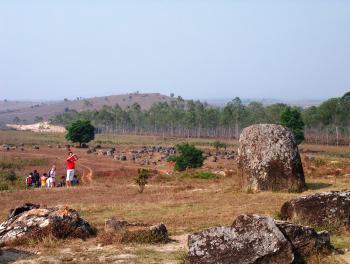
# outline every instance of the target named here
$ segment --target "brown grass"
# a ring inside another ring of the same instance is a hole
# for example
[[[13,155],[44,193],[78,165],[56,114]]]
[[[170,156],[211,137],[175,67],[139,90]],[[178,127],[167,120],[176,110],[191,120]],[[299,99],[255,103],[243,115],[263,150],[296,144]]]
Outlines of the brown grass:
[[[338,148],[323,146],[302,145],[304,165],[309,190],[301,194],[284,192],[260,192],[252,194],[239,190],[240,183],[235,168],[234,161],[223,161],[213,164],[206,163],[204,171],[210,171],[232,169],[226,176],[220,176],[210,179],[200,179],[182,174],[158,175],[151,178],[143,193],[139,193],[134,181],[138,166],[129,162],[115,161],[109,158],[85,154],[84,150],[75,150],[81,158],[80,162],[92,168],[93,172],[93,180],[91,184],[69,189],[64,188],[48,189],[19,190],[8,192],[0,192],[0,220],[5,220],[8,210],[25,202],[44,204],[50,206],[65,205],[78,210],[81,216],[86,219],[100,230],[96,239],[90,239],[85,242],[71,240],[66,243],[76,251],[83,245],[94,245],[98,243],[108,244],[108,240],[118,242],[118,238],[108,237],[102,230],[106,219],[110,217],[123,218],[131,222],[158,223],[162,222],[166,225],[171,235],[185,234],[218,225],[230,225],[236,216],[243,213],[253,213],[266,215],[277,216],[281,206],[285,201],[298,196],[322,191],[335,190],[348,188],[350,180],[346,175],[350,173],[350,164],[348,160],[340,155],[350,155],[350,150],[342,147]],[[120,144],[116,147],[126,149],[146,144],[174,144],[182,139],[165,140],[161,138],[150,137],[98,135],[97,140],[101,140],[102,144]],[[57,135],[43,135],[24,132],[0,132],[0,142],[33,142],[43,144],[55,141],[64,142],[63,136]],[[49,162],[56,161],[60,173],[64,173],[64,159],[66,154],[64,150],[48,149],[43,147],[37,152],[27,150],[22,153],[16,152],[7,152],[3,155],[27,157],[39,157],[43,155],[49,158]],[[147,263],[151,260],[167,259],[167,257],[180,258],[183,252],[178,252],[166,254],[155,253],[143,248],[136,248],[137,263]],[[337,241],[341,241],[342,247],[350,247],[350,240],[337,235]],[[205,148],[209,145],[209,140],[192,140]],[[309,158],[304,158],[311,155],[323,160],[318,166]],[[59,254],[58,248],[53,241],[52,254]],[[335,183],[333,175],[338,176]],[[119,245],[116,250],[121,250]],[[122,248],[123,252],[128,251]],[[232,141],[232,145],[237,143]]]

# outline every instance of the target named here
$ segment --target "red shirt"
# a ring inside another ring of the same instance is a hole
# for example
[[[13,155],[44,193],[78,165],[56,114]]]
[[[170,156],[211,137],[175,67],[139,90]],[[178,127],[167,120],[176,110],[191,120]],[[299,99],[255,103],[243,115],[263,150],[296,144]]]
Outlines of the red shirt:
[[[67,169],[75,169],[75,161],[78,159],[74,156],[67,158]]]

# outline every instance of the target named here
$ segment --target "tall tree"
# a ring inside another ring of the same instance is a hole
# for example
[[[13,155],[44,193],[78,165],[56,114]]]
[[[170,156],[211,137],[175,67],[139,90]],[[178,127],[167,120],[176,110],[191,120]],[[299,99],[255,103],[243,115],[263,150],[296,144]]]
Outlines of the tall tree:
[[[78,142],[81,147],[82,143],[87,143],[94,139],[95,133],[95,129],[88,120],[76,120],[76,121],[72,123],[68,126],[67,127],[66,139],[73,142],[74,143]]]
[[[300,113],[297,109],[293,109],[289,107],[281,114],[281,125],[285,126],[291,129],[293,133],[296,140],[297,144],[300,144],[304,139],[304,126],[305,126]]]

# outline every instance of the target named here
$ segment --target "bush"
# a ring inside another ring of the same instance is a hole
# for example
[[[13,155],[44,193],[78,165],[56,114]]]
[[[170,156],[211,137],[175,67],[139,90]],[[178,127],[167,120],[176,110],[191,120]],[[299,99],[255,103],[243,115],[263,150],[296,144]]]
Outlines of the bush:
[[[175,170],[180,171],[182,171],[188,168],[194,168],[201,167],[203,164],[204,159],[202,155],[203,152],[195,147],[194,145],[191,145],[187,143],[183,143],[185,144],[180,144],[176,145],[177,151],[179,153],[178,156],[175,156],[168,159],[176,162],[175,166]]]
[[[304,136],[304,127],[305,125],[302,119],[301,114],[299,110],[288,107],[281,114],[280,121],[281,125],[282,125],[291,129],[294,135],[296,141],[298,145],[305,139]]]
[[[139,188],[139,193],[142,193],[144,190],[145,185],[148,183],[149,173],[149,171],[150,170],[141,168],[142,169],[138,169],[138,175],[136,179],[135,178],[135,183],[138,184]]]

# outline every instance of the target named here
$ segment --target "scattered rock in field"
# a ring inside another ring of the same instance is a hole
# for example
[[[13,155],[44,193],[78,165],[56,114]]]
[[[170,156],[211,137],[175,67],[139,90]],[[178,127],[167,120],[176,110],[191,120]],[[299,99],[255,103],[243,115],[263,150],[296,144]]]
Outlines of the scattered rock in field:
[[[84,239],[94,234],[94,230],[89,223],[80,217],[76,210],[65,207],[55,207],[51,208],[32,204],[25,204],[22,206],[11,210],[7,221],[3,222],[0,226],[0,244],[9,244],[21,239],[34,238],[39,235],[41,237],[50,234],[58,238],[75,237]]]
[[[350,213],[350,190],[343,190],[341,191],[333,191],[313,194],[293,199],[284,203],[281,208],[281,213],[282,219],[305,223],[310,225],[315,226],[333,229],[349,225]]]
[[[317,233],[314,229],[281,221],[277,221],[268,216],[250,215],[241,215],[236,218],[231,227],[215,227],[193,234],[188,237],[188,241],[189,253],[186,259],[186,264],[205,264],[214,263],[229,264],[234,263],[238,264],[259,263],[263,264],[268,263],[300,263],[292,261],[302,260],[306,257],[316,254],[330,254],[333,248],[330,243],[329,234],[326,232]]]
[[[169,238],[168,237],[167,227],[163,224],[149,225],[141,223],[130,223],[125,220],[115,218],[111,218],[105,221],[105,232],[119,235],[120,241],[125,243],[129,242],[148,243],[168,242]]]
[[[107,155],[107,151],[102,149],[100,149],[97,151],[98,155],[104,156]]]
[[[240,144],[238,152],[238,164],[243,173],[246,178],[246,187],[249,187],[253,190],[288,190],[299,191],[305,189],[305,182],[303,169],[297,145],[291,130],[280,125],[268,124],[260,124],[247,127],[243,130],[239,140]]]
[[[33,149],[38,150],[41,148],[37,145],[35,145],[34,144]]]
[[[52,145],[48,145],[48,148],[52,148]]]
[[[7,151],[10,150],[10,145],[4,144],[2,145],[2,149]]]
[[[292,247],[289,242],[278,228],[272,218],[255,215],[241,215],[236,218],[231,227],[213,227],[201,232],[196,233],[189,236],[188,241],[189,253],[186,260],[188,264],[210,264],[214,263],[229,264],[234,263],[238,264],[253,263],[292,263],[294,257]]]
[[[111,148],[113,149],[107,149],[106,154],[108,156],[113,156],[114,154],[115,149]]]
[[[119,160],[124,161],[128,160],[127,159],[126,155],[120,155],[119,158]]]
[[[86,151],[88,154],[93,153],[97,152],[95,151],[97,150],[93,147],[89,147],[87,151]]]
[[[61,148],[61,145],[59,144],[58,143],[56,147],[59,149]]]

